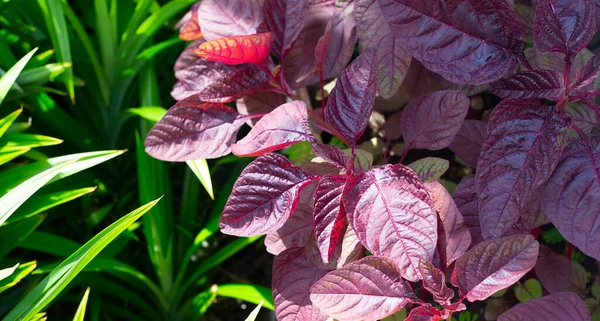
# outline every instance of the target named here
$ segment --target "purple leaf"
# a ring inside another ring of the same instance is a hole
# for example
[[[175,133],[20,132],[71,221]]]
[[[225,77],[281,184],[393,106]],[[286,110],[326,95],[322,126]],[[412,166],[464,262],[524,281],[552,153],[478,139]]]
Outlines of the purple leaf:
[[[442,224],[437,228],[442,231],[438,237],[438,250],[442,252],[443,263],[445,263],[444,267],[448,266],[456,260],[468,250],[471,244],[471,235],[469,230],[465,224],[464,219],[458,209],[452,197],[444,187],[439,183],[435,181],[425,184],[430,196],[434,202],[434,205]]]
[[[181,162],[206,158],[217,158],[230,153],[230,145],[234,143],[236,135],[243,122],[235,110],[222,104],[208,103],[203,103],[198,96],[194,95],[179,102],[169,109],[167,113],[149,132],[145,140],[146,153],[160,160]]]
[[[435,301],[442,305],[450,304],[450,300],[454,297],[454,291],[450,289],[446,286],[445,276],[441,270],[437,268],[427,261],[422,259],[419,269],[421,274],[423,277],[423,287],[432,294],[433,294]]]
[[[396,312],[409,302],[413,294],[409,284],[402,280],[398,266],[390,259],[385,257],[369,256],[336,270],[330,272],[313,285],[310,289],[310,299],[320,309],[331,317],[345,321],[372,320],[382,319]]]
[[[256,159],[245,168],[233,187],[233,191],[225,205],[219,226],[222,232],[226,234],[241,236],[259,235],[275,231],[282,227],[296,207],[302,190],[313,179],[313,175],[291,164],[288,159],[281,155],[275,154],[267,154]]]
[[[522,40],[524,32],[511,7],[506,1],[484,0],[455,0],[443,1],[403,0],[379,0],[380,6],[393,33],[416,59],[420,60],[428,69],[441,75],[448,80],[456,83],[477,85],[492,82],[504,76],[512,67],[517,60],[523,57],[523,44]]]
[[[179,79],[181,76],[181,71],[186,69],[191,66],[201,63],[203,59],[194,54],[193,51],[200,45],[205,42],[206,39],[200,38],[189,44],[179,56],[174,65],[175,77]]]
[[[475,181],[475,177],[468,177],[461,182],[457,187],[454,193],[453,198],[458,209],[463,216],[465,223],[471,234],[472,244],[473,245],[477,244],[483,240],[481,233],[481,230],[479,218],[479,208]]]
[[[353,177],[348,181],[342,197],[348,220],[363,244],[371,253],[388,257],[398,262],[404,278],[413,281],[420,279],[418,268],[420,258],[431,261],[437,241],[437,220],[433,202],[429,196],[425,187],[414,172],[405,166],[399,164],[379,167]]]
[[[401,118],[401,111],[400,111],[393,114],[389,117],[386,120],[386,122],[384,126],[385,133],[387,138],[392,139],[399,139],[402,135],[402,131],[400,126]]]
[[[585,103],[581,102],[576,102],[568,104],[567,109],[568,113],[572,120],[573,124],[577,126],[583,133],[589,136],[594,136],[600,126],[600,122],[596,113],[593,109],[588,107]]]
[[[231,146],[231,152],[237,156],[258,156],[278,150],[298,142],[307,141],[314,139],[310,131],[305,103],[301,101],[294,101],[282,105],[263,117],[256,124],[246,137]]]
[[[345,230],[343,232],[338,243],[335,248],[335,250],[331,259],[329,265],[334,265],[339,268],[356,261],[364,257],[365,250],[357,236],[355,232],[351,227],[352,226],[346,224]]]
[[[468,119],[463,121],[462,125],[451,144],[447,147],[461,159],[469,165],[476,167],[479,159],[481,148],[485,138],[487,129],[487,125],[485,122],[477,120]]]
[[[286,97],[281,94],[267,91],[263,91],[251,96],[246,96],[236,101],[236,106],[239,113],[243,115],[248,115],[267,114],[274,110],[277,107],[286,103]],[[250,126],[254,126],[259,119],[255,118],[247,120],[247,122]]]
[[[330,145],[326,145],[315,140],[310,143],[316,155],[321,158],[327,163],[331,165],[337,169],[336,173],[347,169],[351,163],[352,159],[345,153],[340,149],[336,146]]]
[[[391,32],[381,10],[377,0],[355,0],[356,5],[355,14],[357,26],[357,32],[359,40],[359,50],[361,53],[370,47],[378,46],[380,42],[386,35],[391,34]]]
[[[283,226],[276,231],[267,234],[264,242],[268,252],[276,256],[287,249],[295,247],[304,247],[307,243],[313,231],[313,210],[312,201],[316,186],[316,182],[310,184],[301,192],[299,201],[297,206]]]
[[[341,201],[342,197],[342,193],[346,184],[346,176],[328,176],[320,180],[315,193],[314,202],[314,219],[316,238],[323,262],[329,262],[334,252],[336,245],[344,227],[345,213]]]
[[[450,145],[461,126],[470,106],[470,99],[461,91],[438,91],[427,95],[418,97],[408,104],[402,112],[401,125],[405,145],[407,149],[424,149],[437,150],[442,149]]]
[[[600,177],[598,164],[600,164],[600,138],[594,137],[573,143],[566,148],[562,159],[549,180],[544,185],[542,195],[542,210],[565,238],[586,254],[600,260],[600,227]]]
[[[582,88],[593,82],[597,78],[600,71],[600,56],[594,55],[585,65],[578,70],[573,81],[572,90],[577,90]]]
[[[483,242],[474,247],[457,260],[452,277],[452,284],[458,287],[461,295],[467,298],[469,302],[486,299],[498,291],[508,287],[515,283],[530,270],[534,267],[538,255],[539,243],[530,235],[511,235],[511,236]]]
[[[418,160],[408,165],[407,166],[417,173],[417,174],[423,182],[429,182],[434,181],[440,178],[449,168],[449,161],[440,158],[432,157],[427,157]]]
[[[265,0],[263,7],[263,15],[267,29],[274,32],[275,36],[272,45],[272,52],[281,60],[291,49],[299,35],[306,21],[309,2],[306,0]]]
[[[277,256],[273,263],[272,282],[275,313],[278,321],[326,321],[328,316],[313,304],[309,297],[309,290],[312,285],[328,273],[332,269],[322,266],[318,253],[315,255],[309,247],[288,249]]]
[[[560,52],[570,57],[574,57],[579,51],[586,47],[591,40],[596,29],[594,6],[593,0],[536,0],[534,24],[533,28],[534,32],[534,40],[536,47],[542,51],[551,51]]]
[[[503,98],[541,98],[558,96],[562,94],[565,89],[562,73],[552,70],[533,70],[531,71],[524,71],[516,74],[506,79],[502,79],[490,84],[490,90],[495,94]]]
[[[378,91],[380,96],[385,99],[389,99],[393,97],[400,87],[404,79],[408,72],[412,58],[409,52],[404,47],[398,39],[397,39],[390,33],[381,40],[377,48],[378,68]]]
[[[402,85],[406,90],[410,97],[414,98],[428,94],[443,89],[444,84],[449,83],[439,75],[430,71],[429,69],[425,68],[422,63],[415,59],[413,59],[407,75],[404,80]]]
[[[326,108],[324,112],[324,120],[334,128],[353,146],[360,137],[368,125],[368,121],[371,114],[375,98],[377,77],[376,54],[374,49],[369,49],[353,61],[351,65],[346,68],[338,79],[334,88],[329,96]]]
[[[431,304],[427,303],[427,304],[422,305],[411,310],[408,317],[404,321],[437,321],[442,319],[441,314],[442,311],[440,311],[433,307]]]
[[[537,262],[535,266],[535,273],[540,282],[548,292],[553,293],[564,291],[571,276],[571,261],[565,256],[554,253],[548,246],[541,245]]]
[[[269,76],[258,67],[250,64],[232,65],[227,65],[223,63],[204,60],[199,60],[197,63],[175,73],[178,80],[171,93],[174,99],[181,100],[192,95],[196,94],[201,100],[209,102],[230,102],[267,88],[268,84]]]
[[[201,31],[204,37],[209,41],[224,37],[233,36],[241,36],[255,34],[262,21],[262,14],[261,5],[262,1],[256,0],[239,1],[237,0],[204,0],[200,3],[199,12],[199,19]]]
[[[549,320],[589,321],[593,320],[592,319],[583,300],[573,293],[565,292],[551,294],[547,296],[519,304],[502,314],[497,321],[526,321]]]
[[[550,177],[560,159],[562,148],[561,133],[568,123],[564,117],[554,111],[554,106],[542,106],[536,101],[512,100],[504,100],[494,110],[489,121],[487,134],[479,161],[476,182],[479,200],[480,218],[483,237],[487,239],[496,238],[504,235],[519,218],[526,205],[529,195]]]
[[[314,53],[319,40],[324,34],[328,24],[331,20],[331,35],[325,58],[323,74],[324,79],[334,78],[338,76],[351,59],[356,41],[356,24],[352,12],[353,6],[352,2],[347,2],[340,7],[335,6],[335,1],[309,1],[309,7],[305,24],[293,47],[283,61],[285,79],[293,89],[304,87],[319,82],[319,76],[314,75],[299,82],[298,79],[312,73],[315,63],[315,56],[309,53]]]

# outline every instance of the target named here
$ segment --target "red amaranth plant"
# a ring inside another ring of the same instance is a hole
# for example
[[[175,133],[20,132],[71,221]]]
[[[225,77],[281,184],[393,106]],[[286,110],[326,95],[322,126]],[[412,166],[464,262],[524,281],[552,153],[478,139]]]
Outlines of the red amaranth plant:
[[[514,307],[500,316],[498,320],[538,320],[544,314],[563,320],[591,320],[582,299],[565,291],[564,262],[530,235],[531,230],[551,221],[568,241],[596,260],[600,258],[600,139],[597,135],[600,109],[592,100],[599,92],[600,59],[586,48],[600,24],[593,0],[536,0],[532,6],[528,1],[490,0],[203,0],[180,22],[182,39],[195,40],[180,56],[175,66],[176,83],[172,95],[178,101],[147,135],[146,152],[159,159],[176,162],[229,155],[258,157],[241,173],[222,214],[220,228],[223,233],[241,236],[266,235],[267,250],[277,256],[273,268],[273,292],[278,320],[379,320],[410,304],[409,321],[450,319],[453,313],[466,309],[463,301],[481,301],[510,286],[534,268],[549,296]],[[429,156],[403,166],[409,150],[439,150],[448,148],[477,172],[462,181],[452,196],[438,180],[449,167],[447,160]],[[474,96],[488,89],[501,98],[486,122],[467,118]],[[402,101],[403,111],[388,116],[383,129],[371,125],[377,100],[391,98]],[[312,146],[314,157],[301,166],[274,152],[304,141]],[[361,148],[364,137],[380,130],[387,143],[375,167],[373,155]],[[322,109],[314,108],[305,86],[320,86]],[[323,143],[324,132],[338,138],[348,146],[347,150]],[[403,152],[391,163],[391,143],[403,137]],[[253,126],[247,136],[236,141],[238,129],[246,123]],[[325,97],[325,81],[337,77],[334,89]],[[358,55],[348,66],[358,39]],[[223,104],[236,101],[237,110]]]

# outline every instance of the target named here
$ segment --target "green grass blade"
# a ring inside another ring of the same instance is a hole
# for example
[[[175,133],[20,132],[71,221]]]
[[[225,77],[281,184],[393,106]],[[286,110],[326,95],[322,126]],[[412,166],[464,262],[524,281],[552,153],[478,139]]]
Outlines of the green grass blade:
[[[133,34],[139,26],[143,19],[149,12],[150,8],[155,0],[139,0],[135,8],[134,13],[129,22],[126,32],[123,33],[121,41],[125,43],[125,41],[129,35]]]
[[[18,109],[7,116],[1,119],[0,120],[0,137],[2,137],[21,113],[23,109]],[[2,78],[1,80],[0,78],[0,91],[2,90]],[[0,104],[2,99],[0,98]],[[1,93],[0,92],[0,97],[1,97]]]
[[[144,119],[154,123],[158,122],[166,113],[167,111],[165,108],[156,106],[148,106],[144,107],[134,108],[125,109],[124,113],[138,116]]]
[[[49,182],[55,177],[64,169],[76,161],[76,160],[70,162],[64,163],[50,168],[32,177],[11,190],[0,198],[0,224],[1,226],[22,204],[38,190]]]
[[[210,172],[207,161],[204,158],[199,160],[191,161],[185,161],[189,167],[200,181],[211,198],[214,200],[214,195],[211,177]]]
[[[34,148],[39,147],[56,145],[61,144],[63,140],[47,136],[32,134],[8,133],[0,137],[0,146],[11,147],[25,147]]]
[[[201,318],[212,304],[216,298],[217,294],[217,288],[218,287],[214,286],[209,289],[198,294],[192,299],[192,307],[193,311],[192,312],[193,316],[189,319],[197,319]]]
[[[8,219],[6,223],[16,222],[17,221],[28,218],[41,213],[59,205],[63,204],[95,191],[97,187],[87,187],[89,188],[84,188],[72,190],[56,192],[42,195],[34,196],[29,199]]]
[[[36,261],[31,261],[33,262],[28,262],[23,264],[19,264],[10,275],[0,280],[0,293],[1,293],[14,286],[19,283],[22,279],[31,273],[36,267]]]
[[[0,165],[2,165],[14,159],[19,156],[24,154],[31,150],[29,147],[3,147],[1,148],[0,149]]]
[[[73,321],[84,321],[86,309],[90,291],[90,287],[88,287],[85,292],[83,297],[80,303],[73,319]]]
[[[23,57],[0,78],[0,105],[11,88],[17,79],[19,75],[27,63],[36,51],[37,51],[37,47]],[[0,124],[0,129],[2,128]]]
[[[21,73],[17,79],[17,83],[21,86],[30,86],[41,85],[50,82],[52,82],[58,77],[66,71],[70,69],[73,65],[69,62],[65,62],[63,63],[54,63],[31,69],[29,69]]]
[[[16,223],[0,226],[0,244],[3,244],[0,248],[0,261],[11,251],[16,247],[34,231],[42,222],[45,218],[45,215],[39,215],[26,219]]]
[[[217,295],[220,296],[232,298],[242,300],[250,303],[257,304],[264,301],[264,307],[270,310],[274,310],[274,305],[273,300],[272,293],[271,289],[262,286],[246,284],[226,284],[224,285],[219,285],[218,288]]]
[[[65,17],[60,0],[38,0],[38,4],[43,14],[53,47],[56,51],[57,61],[64,63],[72,63],[70,42]],[[72,68],[65,71],[65,85],[70,98],[74,102],[75,98],[73,72]]]
[[[47,64],[52,57],[54,56],[55,52],[55,50],[51,49],[40,53],[34,56],[27,65],[28,69],[31,68],[36,68],[41,67]]]
[[[261,308],[263,305],[263,301],[260,301],[256,308],[252,311],[246,319],[245,321],[255,321]]]
[[[94,0],[94,5],[96,17],[96,32],[98,33],[99,43],[102,60],[104,63],[105,71],[106,75],[111,75],[115,60],[114,56],[117,42],[116,30],[109,12],[108,5],[106,0]]]
[[[12,275],[19,266],[19,263],[17,263],[17,264],[11,267],[0,270],[0,281],[1,281]]]
[[[158,201],[158,199],[139,208],[123,217],[99,233],[69,257],[45,278],[15,306],[3,320],[8,321],[27,320],[40,311],[56,297],[103,248],[134,222],[154,206]]]

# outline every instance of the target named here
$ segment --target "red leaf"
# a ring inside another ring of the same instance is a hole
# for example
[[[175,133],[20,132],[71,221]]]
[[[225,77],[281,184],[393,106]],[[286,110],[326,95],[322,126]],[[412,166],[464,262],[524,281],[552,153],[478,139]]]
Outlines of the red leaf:
[[[225,205],[219,226],[222,232],[226,234],[241,236],[259,235],[275,231],[282,227],[295,209],[298,203],[300,193],[313,178],[311,174],[293,165],[283,156],[276,154],[267,154],[256,159],[246,167],[234,185],[233,191]]]
[[[516,74],[506,79],[502,79],[490,84],[490,90],[495,94],[503,98],[541,98],[558,96],[562,94],[565,89],[562,73],[552,70],[534,70],[532,71],[524,71]]]
[[[447,147],[461,159],[471,166],[476,167],[480,155],[481,147],[485,139],[487,128],[487,124],[483,121],[467,119],[463,121],[462,125],[451,144]]]
[[[459,288],[461,296],[465,297],[470,302],[486,299],[498,291],[508,287],[515,283],[530,270],[534,267],[538,255],[539,243],[530,235],[511,235],[511,236],[483,242],[474,247],[457,260],[452,277],[452,284]]]
[[[339,238],[342,232],[344,225],[345,215],[341,200],[342,200],[342,193],[346,184],[346,176],[329,176],[320,180],[315,193],[314,202],[314,220],[316,237],[322,260],[327,263],[332,256]]]
[[[251,96],[246,96],[236,101],[236,106],[239,113],[243,115],[249,115],[268,114],[276,108],[286,103],[286,98],[284,95],[268,91],[263,91]],[[254,126],[259,119],[255,118],[247,120],[247,122],[250,126]]]
[[[587,63],[578,70],[571,86],[573,89],[571,90],[576,90],[581,89],[591,83],[597,78],[600,71],[600,56],[594,55]]]
[[[198,8],[200,3],[198,2],[191,7],[191,9],[178,23],[176,27],[180,29],[179,37],[183,40],[190,41],[198,39],[202,37],[201,29],[200,28],[198,18]]]
[[[285,79],[290,85],[292,89],[296,89],[319,82],[319,76],[313,75],[301,81],[297,80],[311,74],[315,66],[315,56],[309,53],[314,53],[318,42],[325,33],[327,26],[331,20],[331,36],[327,50],[323,73],[324,79],[337,78],[351,59],[356,41],[356,24],[352,12],[352,2],[346,2],[341,7],[337,7],[334,1],[309,1],[309,7],[305,24],[293,47],[283,61]]]
[[[393,97],[400,87],[404,79],[408,72],[411,63],[412,57],[408,51],[404,47],[398,39],[397,39],[390,33],[381,40],[377,48],[378,64],[379,71],[378,74],[378,91],[380,96],[385,99],[389,99]]]
[[[268,252],[274,255],[278,255],[285,250],[296,247],[304,247],[308,242],[313,230],[313,206],[312,201],[316,185],[316,182],[310,184],[301,192],[299,201],[297,206],[283,226],[276,231],[267,234],[264,242]]]
[[[387,138],[392,139],[399,139],[402,135],[402,131],[400,126],[401,118],[401,111],[400,111],[393,114],[386,119],[386,122],[384,126],[385,133]]]
[[[433,294],[435,301],[442,305],[446,305],[450,304],[450,300],[454,297],[454,291],[450,289],[446,286],[445,276],[441,270],[437,268],[427,261],[422,259],[419,268],[420,272],[423,277],[423,287],[432,294]]]
[[[455,83],[477,85],[491,82],[504,76],[513,66],[517,58],[522,58],[524,45],[522,41],[524,32],[511,7],[506,1],[486,0],[456,0],[442,1],[404,0],[379,0],[380,6],[393,33],[416,59],[420,60],[428,69]]]
[[[440,183],[434,181],[425,184],[430,196],[434,203],[435,208],[443,225],[437,227],[441,231],[438,242],[438,250],[442,251],[442,262],[446,262],[444,267],[448,266],[460,257],[464,253],[468,250],[471,244],[471,235],[469,230],[465,224],[464,220],[455,203],[452,197]]]
[[[200,57],[207,60],[224,63],[230,65],[238,65],[247,63],[259,65],[264,64],[269,57],[273,33],[268,32],[266,33],[261,33],[245,36],[234,36],[221,38],[211,41],[204,42],[194,50],[194,53]]]
[[[248,135],[244,138],[231,146],[231,151],[237,156],[258,156],[281,149],[298,142],[307,141],[314,139],[309,129],[305,102],[300,101],[295,101],[281,105],[277,108],[257,122]]]
[[[316,75],[320,77],[324,67],[325,60],[327,57],[327,53],[329,45],[331,41],[332,29],[332,20],[327,25],[323,36],[319,39],[315,48],[314,55],[314,66],[312,70],[307,74],[297,79],[297,82],[302,82],[312,76]],[[319,81],[321,80],[319,77]]]
[[[534,32],[534,40],[536,47],[543,51],[554,51],[564,53],[572,58],[590,42],[596,29],[594,6],[593,0],[536,0],[534,24],[533,28]]]
[[[307,19],[308,7],[309,3],[308,0],[265,0],[263,7],[263,14],[266,26],[268,30],[272,31],[275,35],[273,42],[273,52],[280,60],[286,56],[293,46],[301,31]]]
[[[247,0],[243,1],[235,0],[204,0],[200,2],[199,11],[199,18],[200,24],[204,37],[209,41],[224,37],[250,35],[256,33],[258,28],[262,21],[262,9],[261,5],[262,1],[256,0]]]
[[[414,162],[406,166],[416,172],[420,179],[424,182],[429,182],[434,181],[440,178],[449,168],[449,161],[444,159],[433,157],[425,157]]]
[[[319,261],[319,255],[312,253],[311,249],[306,247],[288,249],[277,256],[273,263],[272,282],[274,303],[275,307],[275,314],[278,321],[326,321],[329,317],[311,302],[309,295],[309,290],[312,285],[333,269],[322,266]]]
[[[424,149],[437,150],[442,149],[450,145],[461,126],[470,105],[470,99],[461,91],[438,91],[427,95],[416,98],[406,106],[402,113],[400,126],[402,129],[405,145],[407,149]]]
[[[376,82],[377,78],[376,55],[374,49],[370,49],[362,54],[352,62],[352,64],[346,68],[338,79],[332,92],[330,93],[324,115],[324,119],[343,136],[343,138],[353,146],[360,137],[368,125],[368,121],[372,111],[376,93]]]
[[[483,240],[481,232],[479,217],[479,209],[475,181],[475,177],[469,177],[460,182],[454,193],[453,198],[458,209],[463,216],[465,223],[471,234],[472,244],[473,245],[477,244]]]
[[[368,47],[378,46],[379,42],[387,35],[391,33],[382,11],[377,0],[356,0],[355,16],[357,21],[357,32],[359,40],[359,50],[362,54]]]
[[[444,320],[441,316],[441,311],[437,310],[430,304],[426,304],[413,309],[412,309],[409,315],[404,321],[435,321]]]
[[[217,158],[230,153],[230,145],[234,143],[236,134],[243,123],[236,111],[231,108],[221,104],[203,103],[198,95],[194,95],[179,102],[169,109],[167,113],[149,132],[145,140],[145,149],[148,154],[160,160],[181,162],[206,158]]]
[[[409,302],[412,292],[410,285],[402,280],[398,266],[390,259],[385,257],[369,256],[336,270],[330,272],[313,285],[310,289],[310,299],[320,309],[328,315],[334,318],[346,321],[371,320],[376,320],[384,318],[396,312]]]
[[[433,202],[430,198],[425,187],[414,172],[405,166],[399,165],[387,165],[363,172],[349,180],[342,197],[348,220],[363,244],[371,253],[388,257],[398,262],[403,277],[413,282],[421,278],[418,272],[419,262],[421,258],[431,261],[437,240],[437,220]]]
[[[571,276],[571,261],[565,256],[554,253],[548,246],[541,245],[538,259],[535,268],[535,273],[540,282],[548,292],[553,293],[564,291]]]
[[[550,320],[588,321],[592,320],[585,303],[576,294],[568,292],[556,293],[524,303],[518,304],[498,317],[498,321],[527,321]]]
[[[580,140],[570,145],[566,148],[562,159],[549,180],[544,184],[541,203],[543,211],[564,237],[586,254],[600,260],[600,227],[600,174],[599,170],[600,158],[600,139],[594,136],[593,138]]]
[[[555,112],[553,106],[542,106],[536,101],[512,100],[505,100],[494,109],[490,118],[487,134],[479,161],[476,182],[478,194],[482,235],[487,239],[496,238],[504,235],[519,218],[526,205],[530,194],[550,177],[560,159],[562,151],[562,139],[560,135],[567,125],[566,118]]]

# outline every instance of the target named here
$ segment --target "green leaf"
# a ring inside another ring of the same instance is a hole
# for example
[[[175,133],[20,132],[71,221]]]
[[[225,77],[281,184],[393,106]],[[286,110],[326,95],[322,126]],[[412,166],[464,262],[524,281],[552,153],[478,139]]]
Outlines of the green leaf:
[[[22,264],[18,264],[16,268],[10,275],[4,278],[0,279],[0,293],[1,293],[17,284],[25,277],[31,273],[36,267],[36,261],[31,261],[33,262],[29,262]]]
[[[72,63],[68,62],[61,63],[54,63],[31,69],[29,69],[21,73],[17,79],[17,83],[22,86],[35,85],[41,85],[49,82],[53,82],[56,78],[72,67]]]
[[[19,156],[24,154],[31,150],[31,148],[27,147],[4,147],[0,148],[0,165],[2,165],[18,157]]]
[[[167,111],[165,108],[156,106],[146,106],[148,107],[130,108],[125,110],[126,113],[133,115],[139,116],[144,119],[153,122],[157,122],[165,115]]]
[[[214,301],[217,295],[217,286],[213,285],[211,288],[198,294],[194,297],[192,301],[193,313],[193,319],[197,319],[203,316]]]
[[[89,188],[84,188],[72,190],[56,192],[32,197],[25,202],[12,216],[7,222],[8,223],[28,218],[57,206],[78,198],[84,195],[94,192],[97,187],[87,187]]]
[[[73,161],[57,165],[38,174],[30,178],[13,189],[12,189],[0,198],[0,226],[32,195],[38,190],[49,182],[67,167],[75,162],[76,160]]]
[[[38,4],[43,14],[53,47],[56,51],[57,61],[64,63],[72,63],[71,50],[67,26],[64,13],[61,4],[61,0],[38,0]],[[73,71],[70,67],[65,73],[65,84],[70,98],[74,103],[75,97],[74,88]]]
[[[7,133],[20,133],[30,128],[31,126],[31,122],[16,122],[18,123],[13,123],[8,129],[6,132]]]
[[[260,301],[256,308],[249,314],[245,321],[255,321],[262,306],[264,301]]]
[[[42,222],[46,217],[42,215],[38,215],[27,219],[23,220],[19,222],[0,226],[0,244],[3,244],[0,248],[0,261],[9,253],[33,232]]]
[[[407,166],[415,171],[424,182],[429,182],[434,181],[440,178],[449,168],[449,161],[444,159],[433,157],[427,157],[418,160],[408,165]]]
[[[30,59],[37,50],[37,47],[23,57],[0,78],[0,105],[4,99],[25,66]],[[0,123],[0,137],[6,129],[5,128],[3,132],[3,125],[1,120]]]
[[[160,200],[156,200],[139,208],[123,217],[99,233],[64,261],[45,278],[14,307],[5,318],[4,321],[9,321],[26,320],[30,318],[41,310],[55,298],[103,248],[113,240],[130,225],[138,219],[155,205]]]
[[[4,280],[5,279],[14,273],[14,272],[19,266],[19,262],[12,267],[7,268],[0,270],[0,281]]]
[[[91,287],[88,287],[85,292],[76,312],[75,317],[74,315],[73,321],[84,321],[86,308],[89,296],[90,288]]]
[[[8,129],[9,129],[12,124],[22,112],[22,108],[13,112],[7,116],[1,119],[0,120],[0,136],[1,138]],[[1,95],[2,82],[4,78],[4,77],[0,79],[0,95]],[[1,96],[0,97],[0,103],[2,99]]]
[[[406,308],[404,308],[399,311],[390,316],[389,316],[382,320],[383,321],[402,321],[406,319],[407,315]]]
[[[35,315],[29,320],[27,321],[47,321],[47,313],[45,312],[41,313],[39,313]]]
[[[30,134],[12,133],[14,134],[7,133],[0,138],[0,146],[11,147],[27,147],[32,148],[39,147],[56,145],[61,143],[64,141],[59,139],[42,135]]]
[[[522,285],[518,283],[515,287],[515,294],[518,300],[523,303],[530,301],[534,299],[542,297],[542,287],[539,281],[536,279],[529,279]]]
[[[98,34],[100,51],[105,68],[106,75],[110,75],[110,72],[114,65],[115,61],[114,57],[116,49],[117,39],[117,32],[115,25],[110,16],[107,1],[105,0],[94,0],[94,11],[96,15],[96,30]]]
[[[210,172],[207,161],[204,159],[199,159],[201,160],[186,161],[186,163],[200,181],[211,198],[214,200],[214,195]]]
[[[217,293],[219,297],[220,296],[232,298],[237,299],[256,304],[259,304],[260,302],[264,302],[264,307],[270,310],[274,310],[273,298],[271,289],[256,285],[242,284],[226,284],[224,285],[219,285]]]

